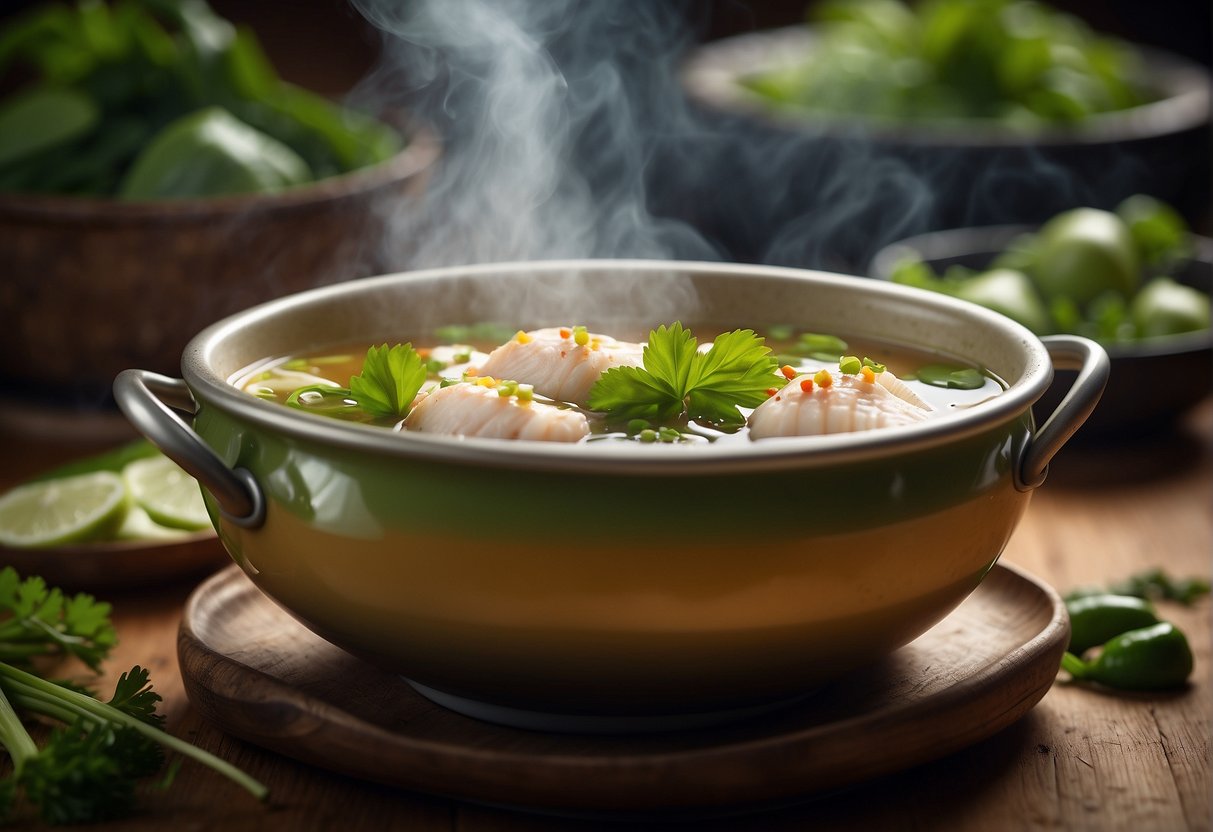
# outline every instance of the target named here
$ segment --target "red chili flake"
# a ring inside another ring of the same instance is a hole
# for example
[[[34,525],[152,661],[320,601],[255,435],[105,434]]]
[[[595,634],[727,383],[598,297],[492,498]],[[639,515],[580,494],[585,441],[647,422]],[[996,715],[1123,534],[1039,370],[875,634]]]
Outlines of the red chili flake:
[[[794,379],[797,374],[796,370],[791,365],[785,365],[780,368],[780,372],[789,380]]]
[[[814,386],[813,382],[811,378],[804,378],[800,383],[800,387],[804,393],[812,393]]]
[[[776,395],[778,391],[776,388],[768,388],[765,392],[768,397],[772,397]]]

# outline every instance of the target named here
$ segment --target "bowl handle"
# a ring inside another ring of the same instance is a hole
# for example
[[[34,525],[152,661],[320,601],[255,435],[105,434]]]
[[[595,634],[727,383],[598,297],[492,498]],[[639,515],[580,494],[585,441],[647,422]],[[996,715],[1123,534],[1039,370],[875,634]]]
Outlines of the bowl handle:
[[[201,483],[216,499],[225,518],[243,528],[258,528],[264,521],[265,506],[263,496],[251,472],[242,468],[230,469],[173,409],[194,413],[196,403],[185,381],[144,370],[129,369],[120,372],[112,386],[116,402],[129,421],[165,454]]]
[[[1042,485],[1047,475],[1048,463],[1090,415],[1102,394],[1110,373],[1110,362],[1106,352],[1095,342],[1083,337],[1067,335],[1055,335],[1041,338],[1056,369],[1078,369],[1078,375],[1061,402],[1027,444],[1020,460],[1016,485],[1021,490],[1030,490]]]

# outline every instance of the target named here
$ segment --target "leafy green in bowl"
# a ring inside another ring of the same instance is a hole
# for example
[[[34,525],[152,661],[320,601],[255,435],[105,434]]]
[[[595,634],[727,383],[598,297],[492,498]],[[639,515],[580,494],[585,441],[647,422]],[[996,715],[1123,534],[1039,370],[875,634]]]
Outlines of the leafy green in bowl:
[[[1073,123],[1097,114],[1136,107],[1161,97],[1142,80],[1142,60],[1132,45],[1095,33],[1082,21],[1042,3],[1019,0],[928,0],[911,5],[899,0],[829,0],[812,8],[813,47],[792,62],[744,76],[739,82],[775,107],[815,115],[859,117],[888,122],[961,122],[980,119],[1018,130],[1033,130],[1045,125]]]
[[[252,32],[216,15],[203,0],[120,0],[114,3],[80,0],[73,6],[44,3],[13,19],[0,33],[0,79],[15,90],[0,102],[0,193],[112,196],[125,200],[154,200],[272,192],[385,162],[402,149],[405,140],[393,127],[280,79]]]

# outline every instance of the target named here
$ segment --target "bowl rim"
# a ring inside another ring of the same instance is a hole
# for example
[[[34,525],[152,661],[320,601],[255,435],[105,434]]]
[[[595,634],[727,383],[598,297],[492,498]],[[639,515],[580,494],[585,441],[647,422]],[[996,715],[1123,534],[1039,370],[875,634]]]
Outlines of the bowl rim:
[[[295,440],[388,457],[484,467],[620,475],[682,475],[783,470],[861,461],[948,445],[997,428],[1022,417],[1031,418],[1030,407],[1048,388],[1054,373],[1046,346],[1026,328],[981,306],[925,291],[860,277],[784,267],[671,260],[586,260],[508,262],[437,268],[370,277],[301,292],[261,304],[210,325],[188,342],[182,357],[183,377],[198,403],[215,408],[249,424]],[[845,286],[907,305],[963,316],[977,326],[996,331],[1023,350],[1024,373],[1002,393],[961,412],[944,414],[921,423],[871,432],[771,439],[740,445],[690,449],[671,446],[637,446],[633,443],[578,444],[440,436],[389,431],[379,427],[342,422],[258,399],[232,386],[210,363],[216,348],[251,327],[313,304],[323,304],[341,295],[373,294],[388,286],[430,283],[450,278],[473,278],[500,274],[603,271],[650,270],[695,275],[725,275],[737,279],[789,281]]]
[[[34,221],[52,223],[122,224],[132,222],[170,223],[179,220],[215,220],[280,210],[292,210],[361,197],[394,183],[407,181],[425,172],[440,157],[441,145],[438,135],[425,124],[411,123],[398,130],[406,143],[398,152],[377,163],[274,192],[195,198],[126,201],[112,197],[44,194],[0,193],[0,221]]]
[[[892,242],[878,250],[871,260],[868,273],[872,279],[888,281],[897,260],[911,251],[926,262],[966,256],[995,256],[1016,236],[1037,231],[1040,225],[1005,224],[999,225],[963,227],[927,232]],[[1153,337],[1133,342],[1099,342],[1111,359],[1171,356],[1213,350],[1213,329]],[[1195,250],[1192,260],[1213,265],[1213,239],[1194,234],[1188,234]],[[1213,294],[1213,281],[1203,287],[1206,293]]]
[[[1133,43],[1145,66],[1145,74],[1155,77],[1166,97],[1134,107],[1092,115],[1073,125],[1050,125],[1038,129],[1015,131],[993,120],[966,119],[907,121],[885,121],[868,117],[824,114],[772,106],[766,99],[736,82],[738,78],[776,65],[787,56],[803,53],[818,36],[812,24],[799,24],[729,36],[702,44],[691,50],[679,71],[682,88],[694,103],[731,115],[752,118],[771,126],[811,135],[855,138],[858,134],[874,140],[917,147],[977,147],[991,149],[1033,146],[1082,146],[1149,139],[1197,128],[1210,122],[1211,85],[1207,71],[1195,62],[1173,53]]]

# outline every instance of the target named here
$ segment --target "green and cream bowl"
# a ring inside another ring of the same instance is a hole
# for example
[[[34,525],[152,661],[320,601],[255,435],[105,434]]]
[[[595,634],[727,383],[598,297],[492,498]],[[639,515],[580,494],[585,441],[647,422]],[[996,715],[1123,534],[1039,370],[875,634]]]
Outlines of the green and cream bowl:
[[[426,696],[466,714],[508,724],[558,730],[638,730],[710,723],[775,707],[903,646],[939,621],[972,592],[996,561],[1056,452],[1093,409],[1107,376],[1107,356],[1090,341],[1072,337],[1039,339],[1017,324],[978,306],[900,286],[818,272],[731,264],[594,260],[468,266],[363,279],[282,298],[225,319],[193,338],[182,356],[182,380],[130,369],[115,380],[116,401],[139,429],[199,479],[222,542],[253,583],[310,629],[353,654],[400,673]],[[612,442],[572,444],[445,437],[394,431],[315,416],[243,393],[229,381],[266,357],[317,353],[353,342],[403,342],[440,325],[500,321],[520,329],[576,321],[601,331],[640,330],[676,320],[726,328],[787,325],[900,344],[973,362],[1006,384],[1003,393],[912,426],[842,434],[683,446]],[[1034,424],[1031,405],[1050,385],[1054,364],[1081,369],[1070,392],[1042,426]]]

